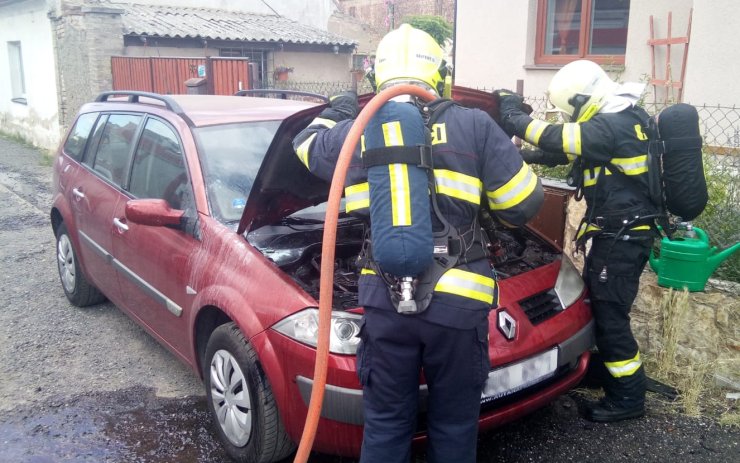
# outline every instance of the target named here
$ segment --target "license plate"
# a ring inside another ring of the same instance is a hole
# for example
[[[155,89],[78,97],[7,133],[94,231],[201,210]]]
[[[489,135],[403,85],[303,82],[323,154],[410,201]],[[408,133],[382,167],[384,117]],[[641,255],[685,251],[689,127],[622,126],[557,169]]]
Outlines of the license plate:
[[[495,369],[490,372],[482,393],[481,404],[509,395],[553,376],[557,368],[558,349],[555,348],[519,362]]]

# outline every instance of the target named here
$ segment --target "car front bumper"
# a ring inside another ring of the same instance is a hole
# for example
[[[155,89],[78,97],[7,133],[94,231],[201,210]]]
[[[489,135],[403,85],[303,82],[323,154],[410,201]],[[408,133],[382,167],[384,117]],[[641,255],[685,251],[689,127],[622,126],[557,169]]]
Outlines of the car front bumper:
[[[589,350],[594,345],[594,325],[593,320],[571,337],[555,346],[557,350],[557,368],[553,376],[543,379],[542,383],[548,383],[544,390],[541,383],[530,384],[526,389],[513,391],[485,404],[481,414],[481,429],[487,422],[491,425],[501,420],[496,418],[511,414],[513,418],[525,411],[521,410],[514,414],[512,413],[514,408],[520,409],[525,406],[533,410],[547,403],[570,388],[581,379],[586,370]],[[364,421],[363,416],[362,390],[326,384],[321,414],[322,418],[353,425],[362,425]],[[312,379],[299,375],[295,378],[303,403],[308,406],[313,385]],[[419,411],[425,411],[428,393],[426,384],[419,387]],[[520,399],[515,401],[505,400],[516,394]],[[506,402],[497,408],[496,402]],[[526,393],[537,388],[536,392]],[[509,368],[505,365],[498,368]],[[489,381],[493,380],[491,373]]]

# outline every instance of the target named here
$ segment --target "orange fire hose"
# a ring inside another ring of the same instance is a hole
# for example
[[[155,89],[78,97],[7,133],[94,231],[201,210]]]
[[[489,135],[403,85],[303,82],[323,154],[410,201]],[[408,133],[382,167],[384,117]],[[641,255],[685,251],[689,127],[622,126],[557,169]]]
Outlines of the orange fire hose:
[[[412,95],[427,101],[433,98],[429,92],[418,86],[406,84],[394,86],[382,91],[370,100],[359,114],[351,128],[340,152],[332,179],[325,218],[322,248],[322,259],[320,273],[319,315],[317,349],[311,396],[304,429],[295,458],[293,463],[306,463],[314,441],[322,407],[327,374],[331,316],[333,301],[333,283],[336,236],[340,203],[347,171],[354,151],[367,124],[378,109],[390,99],[402,95]]]

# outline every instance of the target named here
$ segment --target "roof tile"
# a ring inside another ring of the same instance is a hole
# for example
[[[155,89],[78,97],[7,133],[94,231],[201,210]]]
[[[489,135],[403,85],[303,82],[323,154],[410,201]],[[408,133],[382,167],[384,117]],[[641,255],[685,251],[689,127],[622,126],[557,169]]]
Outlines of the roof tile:
[[[190,38],[203,38],[213,40],[226,40],[260,42],[274,42],[327,45],[355,45],[356,41],[306,25],[281,16],[211,9],[134,4],[113,4],[125,10],[123,17],[124,33],[128,35],[143,35],[155,37]]]

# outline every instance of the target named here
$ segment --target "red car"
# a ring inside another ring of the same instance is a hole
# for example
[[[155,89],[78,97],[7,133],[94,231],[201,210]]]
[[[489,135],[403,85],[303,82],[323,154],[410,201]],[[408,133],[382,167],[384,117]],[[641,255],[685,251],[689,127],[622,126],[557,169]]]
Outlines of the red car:
[[[108,92],[82,107],[54,162],[52,225],[57,240],[58,266],[63,290],[73,305],[86,306],[108,298],[202,377],[217,430],[229,454],[240,462],[275,461],[291,454],[302,433],[312,384],[317,328],[318,287],[324,208],[329,186],[311,175],[294,155],[291,140],[325,105],[287,99],[244,96],[159,95],[136,92]],[[490,353],[492,368],[481,400],[480,429],[487,430],[540,408],[578,383],[584,374],[593,342],[593,324],[581,276],[557,245],[532,228],[513,231],[489,228],[487,233],[494,238],[490,257],[500,277],[500,306],[491,312]],[[366,225],[351,216],[341,216],[338,224],[330,356],[326,394],[314,450],[344,456],[358,456],[362,434],[362,392],[355,370],[358,324],[363,310],[357,306],[357,258]],[[491,106],[489,94],[456,90],[466,105]],[[417,441],[424,440],[425,385],[422,389]]]

